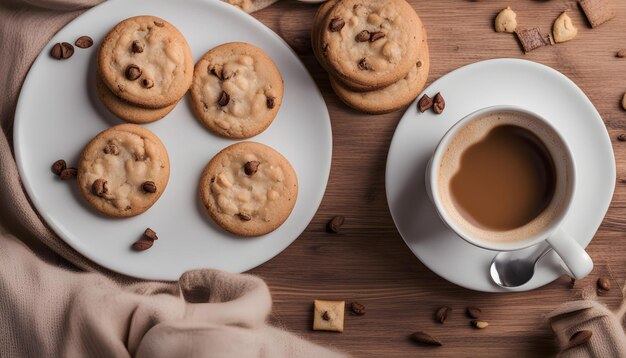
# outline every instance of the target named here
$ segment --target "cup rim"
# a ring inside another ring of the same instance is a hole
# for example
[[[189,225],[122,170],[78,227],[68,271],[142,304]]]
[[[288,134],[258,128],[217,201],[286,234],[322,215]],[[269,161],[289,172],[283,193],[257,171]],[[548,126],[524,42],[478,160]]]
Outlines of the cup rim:
[[[541,115],[521,107],[513,105],[496,105],[482,108],[468,114],[454,124],[444,135],[438,144],[431,159],[429,177],[429,182],[431,197],[437,212],[446,225],[465,241],[475,246],[492,251],[515,251],[536,245],[548,239],[561,225],[571,207],[576,186],[576,168],[571,149],[559,131]],[[447,147],[456,134],[470,122],[485,114],[496,112],[508,112],[523,113],[538,119],[546,125],[563,145],[564,153],[572,168],[572,173],[568,187],[568,195],[561,213],[545,228],[538,233],[527,239],[513,242],[487,242],[475,239],[465,233],[462,229],[448,214],[443,207],[438,188],[438,182],[439,164]]]

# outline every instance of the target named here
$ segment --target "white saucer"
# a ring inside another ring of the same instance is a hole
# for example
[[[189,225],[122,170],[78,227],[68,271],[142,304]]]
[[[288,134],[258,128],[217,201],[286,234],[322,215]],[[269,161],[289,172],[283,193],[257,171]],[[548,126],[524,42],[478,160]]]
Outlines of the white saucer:
[[[329,116],[324,100],[307,70],[287,44],[267,27],[239,9],[220,1],[194,0],[175,1],[163,0],[111,0],[103,3],[79,16],[56,34],[34,63],[22,88],[15,116],[14,136],[17,164],[27,193],[42,217],[53,230],[73,248],[96,263],[120,273],[145,279],[176,280],[184,271],[195,268],[217,268],[234,272],[246,271],[269,260],[290,245],[305,229],[317,210],[324,194],[330,169],[332,150],[332,136]],[[290,161],[298,176],[299,192],[295,208],[286,222],[274,232],[258,238],[238,238],[222,230],[212,222],[198,198],[198,182],[204,166],[221,149],[236,142],[213,135],[195,118],[187,98],[181,101],[173,111],[163,119],[146,126],[160,137],[168,150],[171,164],[171,177],[164,194],[154,206],[144,214],[129,219],[113,219],[102,216],[89,207],[80,196],[75,182],[60,182],[50,171],[51,164],[62,157],[75,166],[84,147],[99,131],[123,122],[107,112],[95,94],[95,59],[101,40],[114,25],[125,18],[145,14],[160,16],[177,26],[186,37],[196,60],[208,50],[224,42],[243,41],[260,47],[273,58],[284,79],[285,92],[282,105],[275,120],[266,131],[250,140],[267,144],[283,154]],[[52,44],[63,41],[72,42],[81,35],[89,35],[96,41],[91,49],[77,49],[71,58],[61,61],[53,59],[48,55]],[[157,232],[159,239],[151,249],[143,252],[133,252],[129,247],[148,226]]]
[[[585,247],[589,244],[607,212],[613,194],[616,176],[615,161],[610,139],[603,121],[596,109],[580,88],[558,71],[535,62],[513,59],[494,59],[465,66],[440,78],[423,92],[432,97],[441,91],[446,103],[445,111],[439,116],[430,111],[418,113],[415,102],[407,111],[397,126],[388,154],[386,173],[386,191],[389,208],[397,228],[407,245],[422,262],[438,275],[460,286],[478,291],[495,292],[510,291],[494,285],[489,276],[489,265],[496,252],[482,249],[465,242],[443,224],[427,196],[424,181],[424,174],[427,162],[441,138],[451,126],[466,115],[479,109],[495,105],[513,105],[523,107],[544,117],[559,129],[571,148],[575,161],[578,186],[573,198],[572,209],[564,221],[564,229]],[[539,262],[535,275],[529,283],[512,291],[527,291],[543,286],[566,273],[557,255],[552,252]]]

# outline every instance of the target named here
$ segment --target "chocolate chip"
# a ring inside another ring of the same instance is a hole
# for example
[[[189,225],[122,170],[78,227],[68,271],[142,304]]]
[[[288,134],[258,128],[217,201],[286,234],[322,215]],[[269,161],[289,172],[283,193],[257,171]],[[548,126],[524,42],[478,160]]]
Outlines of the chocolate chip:
[[[258,161],[248,161],[244,166],[244,170],[245,174],[249,176],[254,175],[257,171],[260,164],[260,162]]]
[[[61,180],[67,180],[75,178],[77,175],[77,169],[75,168],[67,168],[63,170],[62,170],[59,176]]]
[[[108,143],[104,148],[103,151],[105,154],[118,155],[119,153],[119,149],[116,145],[112,143]]]
[[[149,193],[155,193],[157,190],[156,184],[152,181],[147,181],[142,184],[142,188],[144,192]]]
[[[153,87],[154,85],[154,84],[153,80],[149,79],[144,79],[142,80],[142,84],[145,88],[149,89]]]
[[[487,327],[489,325],[488,322],[480,320],[473,320],[470,322],[473,327],[479,329],[483,329]]]
[[[626,141],[626,135],[624,134],[620,134],[617,138],[617,140],[622,142]]]
[[[80,48],[84,48],[83,49],[91,47],[93,44],[93,40],[91,37],[87,36],[81,36],[75,41],[75,45]]]
[[[132,248],[137,251],[144,251],[152,247],[154,243],[154,241],[149,239],[142,238],[133,243]]]
[[[164,26],[164,22],[160,21],[154,21],[155,26],[159,27],[163,27]]]
[[[218,100],[218,105],[222,107],[223,107],[227,106],[230,101],[230,96],[227,92],[223,91],[222,92]]]
[[[62,47],[60,43],[56,43],[52,48],[50,52],[50,55],[57,60],[62,59]]]
[[[443,324],[452,310],[453,309],[447,306],[442,306],[437,309],[435,313],[435,317],[436,321],[442,324]]]
[[[582,345],[588,342],[591,338],[593,333],[589,330],[580,330],[582,331],[578,331],[571,336],[569,342],[567,349]]]
[[[60,159],[62,160],[59,160],[55,161],[51,167],[51,171],[56,175],[60,175],[64,169],[65,170],[67,167],[65,160]]]
[[[144,48],[142,44],[138,40],[134,40],[131,45],[131,51],[134,53],[142,53],[144,50]]]
[[[424,332],[418,332],[412,333],[410,337],[412,341],[419,344],[429,346],[442,346],[442,345],[441,341],[440,341],[434,337]]]
[[[366,313],[364,305],[358,302],[352,302],[350,306],[351,309],[353,313],[360,316],[365,314]]]
[[[237,214],[239,218],[243,221],[249,221],[251,220],[251,216],[247,214],[239,212],[241,213]]]
[[[600,277],[597,281],[597,287],[602,290],[605,291],[609,291],[611,288],[611,284],[608,278],[604,277]]]
[[[441,94],[439,93],[437,93],[434,98],[433,109],[433,110],[436,114],[440,114],[444,111],[445,107],[445,102]]]
[[[626,57],[626,49],[621,49],[616,52],[616,57],[621,58],[622,58]]]
[[[329,321],[330,319],[330,317],[328,311],[325,311],[322,315],[322,319],[326,321]]]
[[[370,41],[370,32],[366,30],[363,30],[356,35],[355,40],[358,42],[365,42]]]
[[[266,103],[267,108],[269,109],[273,109],[275,106],[275,97],[271,96],[267,96]]]
[[[92,187],[92,193],[97,196],[99,197],[103,197],[104,195],[108,193],[108,184],[106,180],[102,179],[98,179],[93,182]]]
[[[156,232],[149,228],[146,228],[143,234],[143,238],[146,238],[152,240],[152,241],[157,240],[158,240],[158,236],[157,236]]]
[[[418,102],[418,110],[422,113],[429,109],[433,106],[433,100],[426,94],[424,94]]]
[[[335,32],[339,31],[345,26],[345,22],[343,19],[336,17],[337,18],[333,18],[330,23],[329,28],[331,32]]]
[[[374,42],[385,37],[385,34],[382,32],[374,32],[376,33],[372,33],[370,38],[369,40],[370,42]]]
[[[364,70],[371,70],[371,68],[368,63],[366,59],[367,58],[363,58],[359,61],[358,65],[359,69]]]
[[[142,72],[142,70],[136,65],[132,64],[126,67],[125,75],[127,79],[132,81],[136,80],[141,76]]]
[[[416,64],[416,67],[420,68],[422,65],[422,61],[418,61]]]
[[[220,79],[221,80],[223,80],[222,75],[223,70],[221,65],[211,65],[209,69],[209,72]]]
[[[344,223],[345,221],[345,217],[343,216],[335,216],[328,222],[327,227],[327,231],[331,233],[339,233],[340,229]]]
[[[476,307],[466,307],[466,314],[471,318],[476,319],[480,318],[481,314],[482,314],[482,310]]]

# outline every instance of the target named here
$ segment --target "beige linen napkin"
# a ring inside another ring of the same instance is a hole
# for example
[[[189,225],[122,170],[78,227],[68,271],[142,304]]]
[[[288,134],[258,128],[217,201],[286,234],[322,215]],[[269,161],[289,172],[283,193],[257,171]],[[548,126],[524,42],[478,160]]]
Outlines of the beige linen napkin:
[[[139,282],[108,271],[81,257],[48,229],[31,206],[21,186],[11,147],[14,110],[21,84],[32,62],[56,30],[86,9],[97,4],[101,0],[1,0],[0,5],[0,91],[0,286],[0,357],[249,357],[338,357],[344,355],[308,342],[294,335],[266,324],[272,303],[268,288],[261,279],[248,275],[230,274],[214,270],[198,270],[185,273],[176,283]],[[253,10],[261,3],[252,1],[246,9]],[[89,272],[78,271],[73,265]]]

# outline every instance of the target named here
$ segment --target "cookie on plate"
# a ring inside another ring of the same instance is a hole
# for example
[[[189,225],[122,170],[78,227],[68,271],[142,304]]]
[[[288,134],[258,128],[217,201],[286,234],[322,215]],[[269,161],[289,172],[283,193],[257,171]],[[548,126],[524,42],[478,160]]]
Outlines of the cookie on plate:
[[[331,77],[330,82],[333,89],[340,99],[352,108],[371,114],[378,114],[391,112],[406,106],[414,100],[423,89],[428,77],[429,69],[429,51],[426,39],[426,32],[423,30],[424,35],[419,47],[419,56],[417,62],[406,77],[384,88],[376,90],[364,92],[354,91]]]
[[[132,124],[122,124],[110,128],[98,134],[85,148],[81,156],[77,179],[81,193],[90,205],[105,215],[116,217],[128,217],[137,215],[146,211],[157,201],[164,191],[169,180],[170,166],[168,155],[164,146],[158,137],[146,128]]]
[[[240,142],[227,147],[214,156],[203,171],[199,186],[200,199],[213,220],[225,230],[237,235],[247,237],[264,235],[275,230],[287,219],[295,205],[298,193],[298,186],[296,173],[290,164],[280,153],[265,145],[253,142]]]
[[[418,46],[421,38],[422,22],[410,5],[404,0],[343,0],[337,2],[329,11],[322,24],[320,42],[321,52],[330,73],[340,80],[356,84],[370,90],[382,88],[400,80],[405,77],[418,60]]]
[[[160,18],[152,16],[137,16],[125,20],[116,25],[105,38],[100,48],[98,56],[98,70],[104,83],[117,97],[136,105],[148,108],[161,108],[175,104],[183,97],[191,84],[193,73],[193,59],[190,48],[181,32],[171,24]]]
[[[283,81],[280,73],[271,58],[260,49],[250,44],[238,42],[234,42],[221,45],[210,50],[199,60],[195,67],[192,86],[190,91],[194,110],[200,120],[209,130],[223,137],[240,139],[254,136],[264,131],[272,122],[277,114],[283,98]]]
[[[96,76],[96,91],[99,98],[106,108],[115,115],[120,118],[129,122],[139,124],[144,124],[156,121],[162,118],[169,113],[175,108],[176,104],[161,108],[156,108],[156,109],[140,107],[125,101],[113,94],[107,86],[103,82],[98,73]]]

